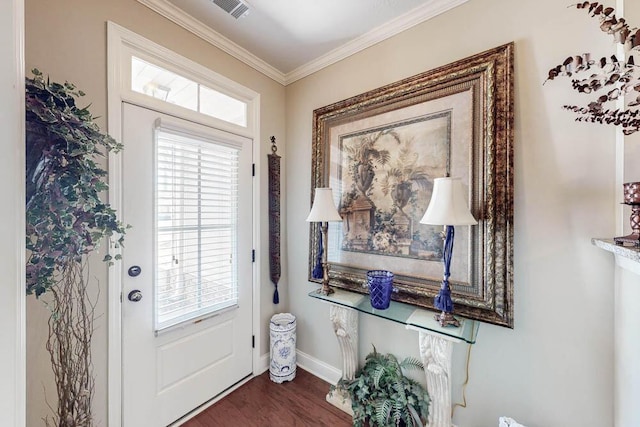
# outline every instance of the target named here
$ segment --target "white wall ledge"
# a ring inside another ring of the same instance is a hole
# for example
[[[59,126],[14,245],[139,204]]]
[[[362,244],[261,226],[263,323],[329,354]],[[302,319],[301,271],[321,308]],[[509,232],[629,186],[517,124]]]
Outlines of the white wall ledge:
[[[592,244],[615,255],[616,263],[619,266],[640,275],[640,247],[624,246],[616,244],[613,239],[604,239],[592,238]]]

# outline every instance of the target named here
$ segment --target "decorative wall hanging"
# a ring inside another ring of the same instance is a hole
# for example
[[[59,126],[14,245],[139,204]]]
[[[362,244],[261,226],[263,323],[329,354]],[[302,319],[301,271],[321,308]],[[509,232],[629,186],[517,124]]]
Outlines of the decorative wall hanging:
[[[270,259],[269,263],[270,269],[270,277],[275,287],[273,298],[273,303],[278,305],[279,301],[278,284],[281,274],[280,243],[280,157],[277,153],[276,139],[274,135],[270,137],[272,154],[268,154],[268,176],[269,198],[269,253]]]
[[[313,116],[312,188],[332,186],[338,200],[343,223],[331,223],[328,238],[331,286],[362,292],[367,269],[383,269],[395,272],[394,285],[398,290],[392,299],[433,309],[433,299],[439,289],[443,271],[441,227],[419,224],[432,193],[434,179],[448,175],[461,177],[471,211],[480,224],[459,229],[450,282],[456,312],[462,316],[513,328],[512,225],[513,211],[513,42],[439,68],[388,85],[316,110]],[[318,254],[318,225],[310,224],[309,280],[317,282],[312,273]]]

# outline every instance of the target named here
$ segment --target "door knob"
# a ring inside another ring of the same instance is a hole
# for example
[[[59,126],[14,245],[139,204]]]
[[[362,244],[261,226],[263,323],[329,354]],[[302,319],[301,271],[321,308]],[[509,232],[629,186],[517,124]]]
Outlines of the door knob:
[[[131,266],[128,270],[128,275],[131,277],[136,277],[141,273],[141,269],[139,266],[135,265],[133,266]]]
[[[139,302],[142,298],[142,293],[141,291],[136,289],[129,292],[128,297],[129,301],[135,302]]]

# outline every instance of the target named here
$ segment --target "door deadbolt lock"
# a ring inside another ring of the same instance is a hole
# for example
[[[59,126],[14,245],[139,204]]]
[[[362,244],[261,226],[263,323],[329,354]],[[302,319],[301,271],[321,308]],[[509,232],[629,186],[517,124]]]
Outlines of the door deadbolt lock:
[[[136,289],[129,292],[128,296],[128,300],[132,302],[139,302],[142,298],[142,293],[141,291]]]
[[[128,275],[131,277],[136,277],[141,273],[141,269],[139,266],[135,265],[133,266],[131,266],[128,270]]]

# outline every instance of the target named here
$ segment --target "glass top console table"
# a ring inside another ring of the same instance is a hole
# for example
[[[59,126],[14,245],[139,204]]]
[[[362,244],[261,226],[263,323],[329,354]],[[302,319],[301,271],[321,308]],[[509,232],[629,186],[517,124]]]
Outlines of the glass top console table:
[[[334,293],[326,296],[315,291],[310,292],[309,296],[341,306],[357,310],[359,312],[386,319],[397,323],[404,324],[407,328],[441,335],[454,341],[474,344],[479,327],[479,322],[472,320],[460,318],[460,327],[442,327],[435,318],[435,312],[392,300],[389,308],[384,310],[376,309],[371,306],[369,295],[338,289],[334,289]]]
[[[419,347],[426,377],[428,394],[431,400],[428,427],[451,427],[451,387],[450,378],[453,343],[475,343],[479,327],[479,321],[460,318],[460,327],[442,327],[434,317],[434,312],[404,303],[392,301],[389,308],[384,311],[371,307],[369,295],[334,288],[334,293],[327,296],[312,290],[308,295],[313,298],[330,304],[330,319],[341,349],[343,361],[342,378],[349,380],[354,379],[358,361],[358,313],[374,316],[404,325],[408,329],[419,332]],[[326,395],[328,401],[351,415],[351,404],[347,391],[338,389]]]

